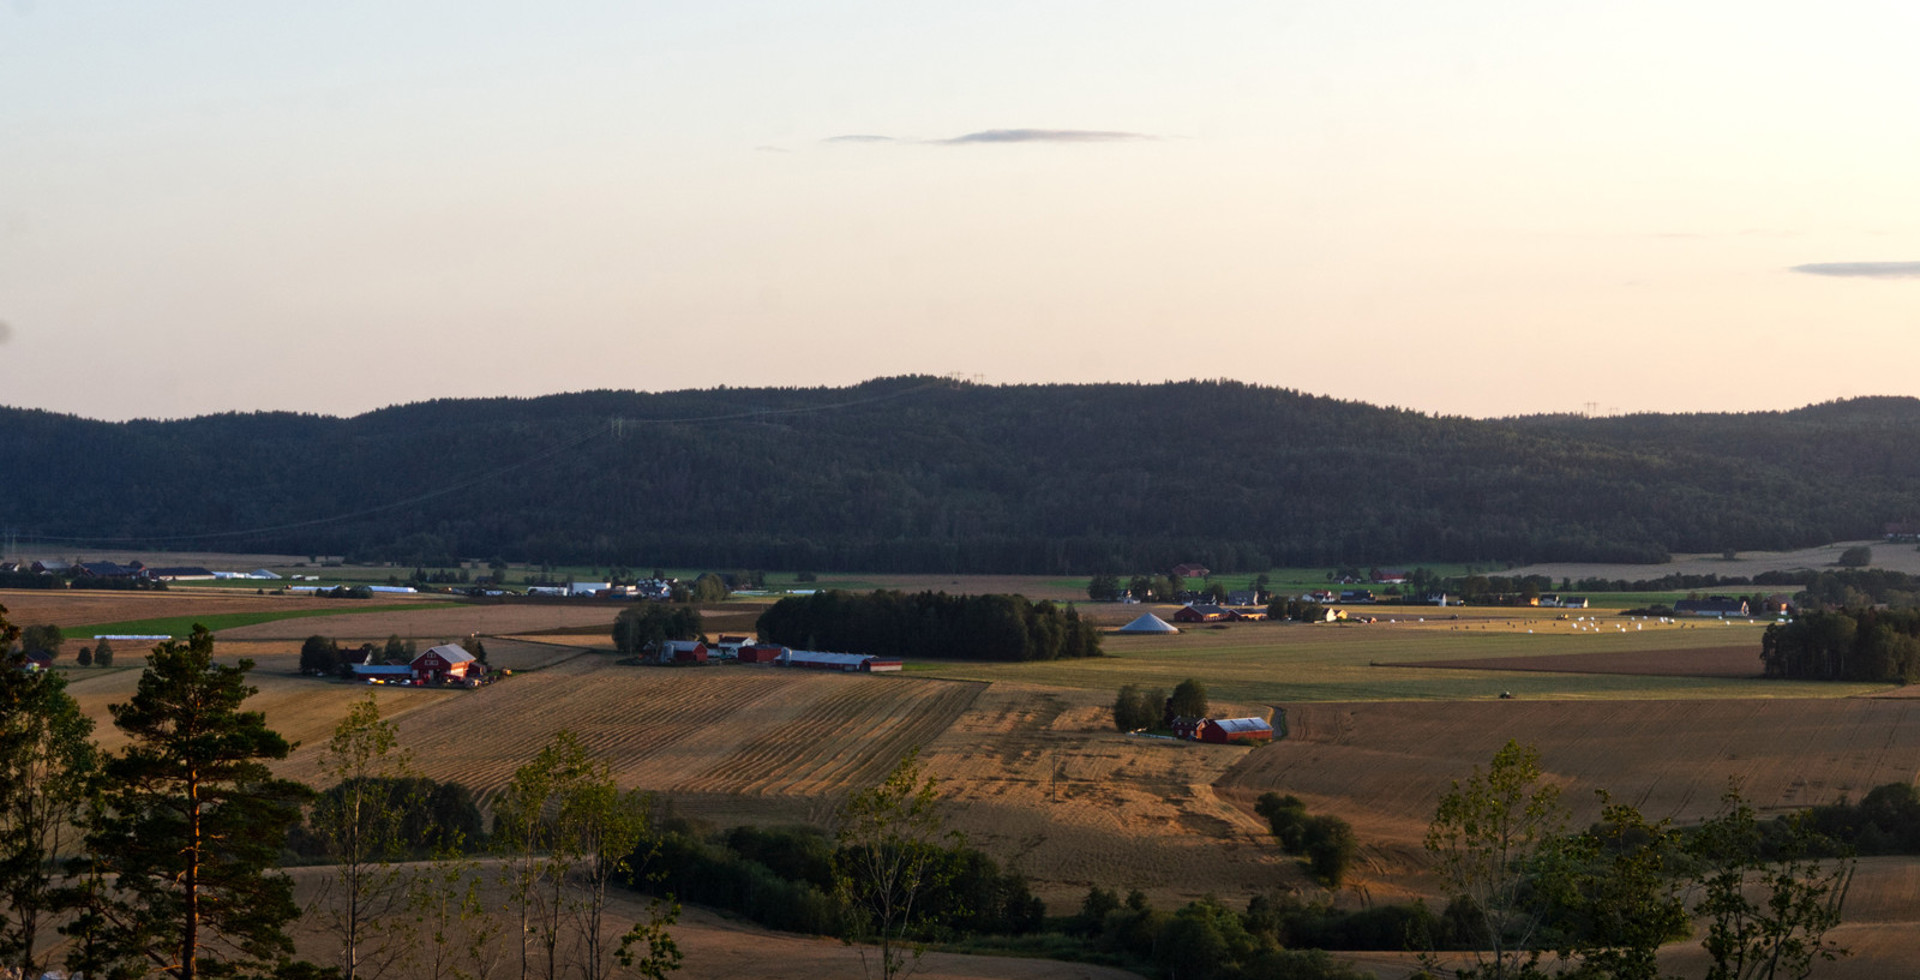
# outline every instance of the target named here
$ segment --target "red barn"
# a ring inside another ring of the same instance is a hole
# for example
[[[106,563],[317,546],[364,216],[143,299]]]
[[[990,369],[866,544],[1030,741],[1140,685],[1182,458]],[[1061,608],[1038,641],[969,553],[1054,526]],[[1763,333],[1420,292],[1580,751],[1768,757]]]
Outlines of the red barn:
[[[1233,612],[1217,605],[1207,604],[1187,605],[1173,614],[1173,619],[1178,622],[1195,623],[1214,622],[1238,618]]]
[[[751,644],[740,647],[737,657],[738,662],[749,664],[772,664],[778,661],[782,654],[787,653],[787,647],[771,644]]]
[[[1197,738],[1202,741],[1223,744],[1237,742],[1262,742],[1271,740],[1273,732],[1268,722],[1259,718],[1239,718],[1235,719],[1207,719]]]
[[[662,643],[657,654],[657,662],[663,664],[706,664],[709,659],[709,650],[705,643],[699,641],[677,640],[669,640]]]
[[[413,681],[417,685],[475,680],[486,670],[473,655],[456,644],[445,644],[430,648],[416,657],[410,664]]]

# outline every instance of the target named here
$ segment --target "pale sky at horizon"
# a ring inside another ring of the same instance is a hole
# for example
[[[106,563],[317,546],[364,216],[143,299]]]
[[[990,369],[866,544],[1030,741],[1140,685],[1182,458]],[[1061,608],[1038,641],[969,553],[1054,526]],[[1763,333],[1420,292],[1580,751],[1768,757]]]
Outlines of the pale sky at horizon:
[[[1060,2],[788,3],[158,3],[13,0],[0,6],[0,403],[114,419],[273,409],[345,414],[436,397],[535,395],[584,389],[847,384],[882,375],[964,373],[992,383],[1132,381],[1223,377],[1438,413],[1481,416],[1574,411],[1728,411],[1789,408],[1842,396],[1920,394],[1920,4],[1883,2],[1782,3],[1351,0],[1341,4]]]

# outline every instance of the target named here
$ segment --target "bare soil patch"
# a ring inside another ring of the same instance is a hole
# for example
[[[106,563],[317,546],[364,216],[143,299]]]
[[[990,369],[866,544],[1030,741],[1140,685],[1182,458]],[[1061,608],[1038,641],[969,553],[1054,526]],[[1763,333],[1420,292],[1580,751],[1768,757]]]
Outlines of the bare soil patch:
[[[1757,677],[1763,673],[1757,652],[1751,644],[1722,647],[1505,657],[1400,663],[1388,666],[1476,670],[1496,670],[1690,677]]]

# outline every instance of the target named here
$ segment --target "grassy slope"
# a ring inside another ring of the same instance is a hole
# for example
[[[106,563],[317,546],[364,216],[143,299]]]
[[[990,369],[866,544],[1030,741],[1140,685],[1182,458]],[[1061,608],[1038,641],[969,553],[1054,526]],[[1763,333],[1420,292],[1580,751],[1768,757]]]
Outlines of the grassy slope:
[[[380,605],[367,605],[343,600],[340,605],[328,608],[188,615],[80,625],[66,628],[65,632],[74,636],[119,635],[186,635],[197,623],[216,633],[222,630],[290,619],[336,616],[345,614],[420,609],[419,603]]]

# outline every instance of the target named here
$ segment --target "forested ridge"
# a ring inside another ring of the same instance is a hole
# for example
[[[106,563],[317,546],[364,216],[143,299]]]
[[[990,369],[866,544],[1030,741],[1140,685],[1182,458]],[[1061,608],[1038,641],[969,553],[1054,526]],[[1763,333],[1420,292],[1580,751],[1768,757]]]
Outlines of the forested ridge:
[[[1482,420],[1442,417],[1232,382],[987,386],[906,376],[844,388],[695,390],[655,394],[601,391],[539,397],[423,401],[344,418],[282,413],[227,414],[174,421],[103,422],[33,410],[0,409],[0,457],[13,463],[0,491],[0,525],[24,541],[73,546],[343,554],[415,562],[448,555],[534,561],[811,570],[1065,573],[1142,570],[1195,560],[1219,570],[1382,562],[1599,560],[1660,561],[1670,552],[1790,548],[1876,535],[1885,523],[1920,514],[1920,400],[1862,398],[1783,412]]]

